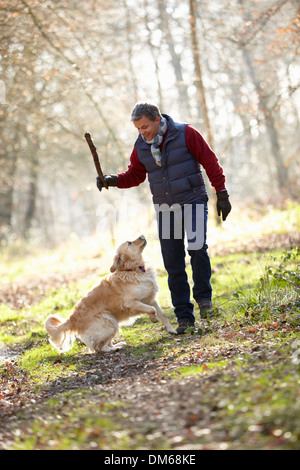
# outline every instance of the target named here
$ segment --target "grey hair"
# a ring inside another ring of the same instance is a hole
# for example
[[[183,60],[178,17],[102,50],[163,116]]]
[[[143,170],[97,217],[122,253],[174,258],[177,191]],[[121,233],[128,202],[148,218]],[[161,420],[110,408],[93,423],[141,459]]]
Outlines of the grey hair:
[[[154,121],[156,120],[156,117],[162,117],[159,109],[157,106],[147,103],[137,103],[134,108],[131,114],[131,121],[139,120],[142,116],[145,116],[151,120]]]

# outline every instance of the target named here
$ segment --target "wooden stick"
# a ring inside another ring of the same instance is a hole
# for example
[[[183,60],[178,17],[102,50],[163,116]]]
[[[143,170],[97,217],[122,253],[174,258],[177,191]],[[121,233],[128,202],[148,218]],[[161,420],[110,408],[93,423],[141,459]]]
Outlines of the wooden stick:
[[[93,142],[89,133],[85,133],[85,137],[88,144],[93,157],[95,166],[97,171],[97,173],[105,188],[108,189],[108,186],[106,182],[105,184],[103,173],[101,168],[99,159],[97,151],[95,146]]]

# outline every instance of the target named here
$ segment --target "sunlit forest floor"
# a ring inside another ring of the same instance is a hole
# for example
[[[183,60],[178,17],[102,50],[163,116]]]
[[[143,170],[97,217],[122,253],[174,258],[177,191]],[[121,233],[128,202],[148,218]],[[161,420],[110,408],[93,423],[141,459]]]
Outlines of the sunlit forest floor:
[[[142,317],[131,326],[122,328],[120,338],[128,343],[125,348],[114,353],[89,354],[79,341],[70,352],[61,356],[49,343],[43,325],[46,316],[54,312],[66,317],[71,313],[75,303],[109,270],[114,249],[93,238],[83,242],[75,238],[65,245],[54,250],[34,249],[22,244],[5,249],[0,255],[0,449],[300,449],[300,415],[299,374],[300,368],[299,233],[300,205],[288,203],[286,210],[242,211],[220,227],[211,222],[208,234],[213,273],[212,280],[214,295],[215,317],[209,322],[200,321],[199,310],[195,310],[198,333],[172,337],[159,326]],[[176,326],[165,275],[156,240],[149,240],[146,254],[157,269],[160,288],[159,301],[172,322]],[[192,272],[187,262],[189,278]]]

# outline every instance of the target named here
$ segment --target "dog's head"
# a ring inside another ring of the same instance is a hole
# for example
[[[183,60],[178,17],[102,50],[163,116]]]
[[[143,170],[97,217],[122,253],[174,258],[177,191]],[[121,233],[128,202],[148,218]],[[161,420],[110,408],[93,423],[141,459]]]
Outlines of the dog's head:
[[[142,253],[147,243],[146,238],[142,235],[133,241],[127,241],[120,245],[114,258],[113,264],[110,269],[111,272],[115,272],[117,269],[122,270],[133,270],[143,266],[144,262],[142,257]]]

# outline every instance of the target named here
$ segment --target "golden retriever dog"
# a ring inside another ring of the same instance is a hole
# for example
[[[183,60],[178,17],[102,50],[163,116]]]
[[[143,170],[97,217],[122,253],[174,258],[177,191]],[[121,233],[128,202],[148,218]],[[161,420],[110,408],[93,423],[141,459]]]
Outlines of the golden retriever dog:
[[[69,318],[65,321],[54,315],[50,315],[45,322],[45,328],[49,335],[49,340],[59,351],[64,352],[72,348],[75,337],[79,338],[88,348],[90,352],[110,351],[118,349],[127,343],[120,342],[113,345],[112,340],[119,332],[119,324],[129,322],[132,318],[146,313],[152,322],[160,320],[169,333],[176,334],[176,330],[172,326],[156,300],[156,296],[158,292],[158,287],[153,269],[145,264],[142,255],[146,242],[145,236],[141,236],[134,241],[123,243],[118,249],[110,269],[111,274],[102,279],[99,285],[95,286],[91,291],[78,302]]]

